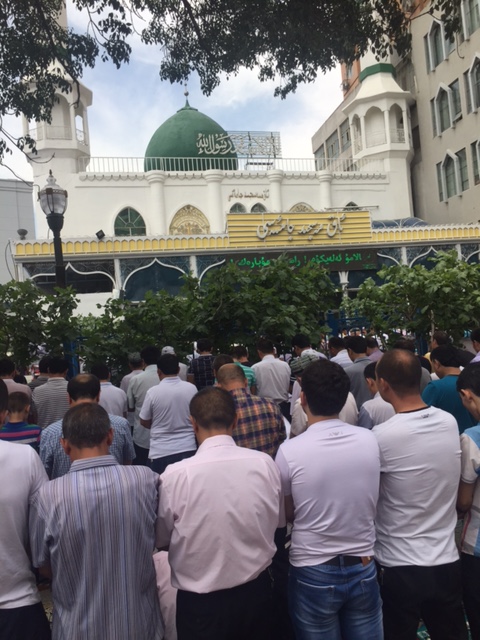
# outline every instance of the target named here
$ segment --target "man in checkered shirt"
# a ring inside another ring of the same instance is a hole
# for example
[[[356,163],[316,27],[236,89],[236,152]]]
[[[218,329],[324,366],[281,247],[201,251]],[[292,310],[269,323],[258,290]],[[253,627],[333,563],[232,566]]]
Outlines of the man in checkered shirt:
[[[279,408],[274,402],[262,397],[252,395],[248,388],[248,383],[243,369],[235,364],[225,364],[217,371],[217,385],[230,392],[234,399],[237,412],[237,422],[233,432],[233,437],[237,445],[261,451],[275,458],[278,447],[286,439],[284,420]]]

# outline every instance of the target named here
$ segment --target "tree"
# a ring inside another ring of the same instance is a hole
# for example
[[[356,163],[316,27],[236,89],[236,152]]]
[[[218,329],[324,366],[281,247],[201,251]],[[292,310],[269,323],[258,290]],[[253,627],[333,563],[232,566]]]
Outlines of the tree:
[[[266,335],[278,342],[290,346],[290,339],[297,333],[303,333],[317,339],[325,323],[325,312],[333,305],[336,291],[327,272],[316,264],[294,269],[286,258],[279,258],[260,270],[245,269],[231,263],[220,269],[210,272],[200,287],[197,279],[188,276],[185,292],[189,301],[188,308],[189,312],[185,326],[185,335],[191,341],[208,336],[219,350],[229,353],[232,344],[242,344],[253,349],[259,336]]]
[[[314,81],[319,72],[329,70],[338,61],[351,61],[371,48],[380,56],[395,49],[402,55],[408,51],[410,43],[409,25],[413,15],[404,13],[400,0],[315,0],[304,2],[297,0],[224,0],[220,3],[213,0],[71,0],[74,7],[86,14],[88,26],[83,34],[63,29],[58,22],[64,0],[0,0],[0,161],[13,144],[26,151],[34,151],[35,142],[29,137],[14,138],[4,129],[2,119],[5,114],[24,114],[28,119],[49,122],[56,91],[66,92],[78,90],[78,81],[86,67],[93,67],[97,59],[110,60],[118,67],[129,60],[131,49],[129,42],[135,32],[140,33],[143,42],[160,47],[163,55],[160,65],[160,77],[171,82],[185,81],[194,70],[199,74],[202,90],[208,96],[218,84],[222,74],[235,75],[242,68],[258,68],[260,80],[274,79],[279,81],[275,94],[284,97],[301,83]],[[460,28],[460,0],[434,0],[429,9],[446,23],[447,36]]]
[[[392,335],[400,329],[428,340],[429,334],[438,328],[447,331],[454,341],[458,342],[464,337],[465,331],[477,327],[480,314],[480,292],[478,285],[480,274],[480,265],[467,263],[459,260],[455,251],[445,253],[440,252],[430,260],[433,266],[429,269],[422,265],[411,267],[405,265],[386,267],[378,271],[378,277],[384,282],[380,286],[371,279],[366,280],[361,286],[354,304],[357,313],[369,319],[372,328],[380,337],[384,334]]]

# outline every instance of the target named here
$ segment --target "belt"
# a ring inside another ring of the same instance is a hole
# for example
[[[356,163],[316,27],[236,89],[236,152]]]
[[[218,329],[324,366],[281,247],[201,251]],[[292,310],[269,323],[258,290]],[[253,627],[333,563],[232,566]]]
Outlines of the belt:
[[[343,566],[353,566],[357,564],[361,564],[365,566],[371,562],[373,556],[354,556],[342,555],[338,555],[320,564],[325,565],[334,566],[338,567]]]

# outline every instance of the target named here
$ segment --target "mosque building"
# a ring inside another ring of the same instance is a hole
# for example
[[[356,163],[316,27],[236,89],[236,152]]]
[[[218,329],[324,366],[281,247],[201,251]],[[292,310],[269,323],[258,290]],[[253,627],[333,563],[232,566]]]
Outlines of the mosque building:
[[[419,163],[429,157],[426,132],[419,149],[418,115],[424,108],[422,91],[402,82],[392,61],[378,63],[367,56],[362,61],[354,90],[346,89],[344,102],[312,139],[314,153],[310,159],[283,159],[279,132],[228,132],[188,102],[154,131],[142,158],[100,158],[91,156],[88,111],[92,103],[92,93],[81,84],[79,96],[59,94],[50,123],[29,123],[24,117],[24,132],[35,137],[40,162],[32,163],[35,184],[44,186],[51,172],[59,185],[68,191],[68,208],[61,233],[69,283],[83,296],[103,300],[114,295],[140,302],[148,290],[179,293],[183,274],[190,272],[202,279],[206,273],[232,260],[249,268],[262,268],[271,258],[286,253],[293,265],[322,264],[328,269],[334,282],[351,292],[383,265],[422,263],[437,251],[454,248],[462,259],[477,262],[480,249],[480,224],[458,214],[453,219],[437,212],[445,208],[431,184],[438,176],[446,195],[466,184],[459,156],[447,150],[438,170],[432,165],[428,193],[420,193]],[[13,241],[13,254],[18,279],[33,278],[41,287],[51,287],[55,281],[54,251],[45,215],[35,203],[36,238]],[[479,137],[477,93],[470,97]],[[477,188],[478,165],[469,182],[472,190]],[[473,89],[469,73],[466,86]]]

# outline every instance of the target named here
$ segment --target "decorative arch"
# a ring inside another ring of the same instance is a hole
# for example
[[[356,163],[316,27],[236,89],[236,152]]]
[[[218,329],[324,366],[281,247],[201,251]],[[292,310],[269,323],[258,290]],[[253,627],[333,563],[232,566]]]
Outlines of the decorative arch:
[[[169,230],[169,235],[202,235],[210,233],[210,225],[208,220],[204,214],[198,209],[191,205],[186,205],[179,210],[174,216],[170,225]]]
[[[230,213],[237,213],[241,214],[246,213],[246,207],[241,203],[237,202],[232,205],[230,209]]]
[[[309,204],[301,202],[296,204],[290,208],[289,212],[294,213],[310,213],[314,212],[314,208],[309,205]]]
[[[251,213],[266,213],[267,211],[266,207],[261,203],[257,203],[253,205],[251,209]]]
[[[131,207],[126,207],[120,211],[120,212],[116,217],[114,224],[114,236],[146,236],[146,226],[143,218],[140,213]]]
[[[365,130],[367,147],[373,147],[379,145],[385,144],[387,141],[385,127],[385,122],[383,112],[377,106],[372,106],[367,112],[365,116]]]

